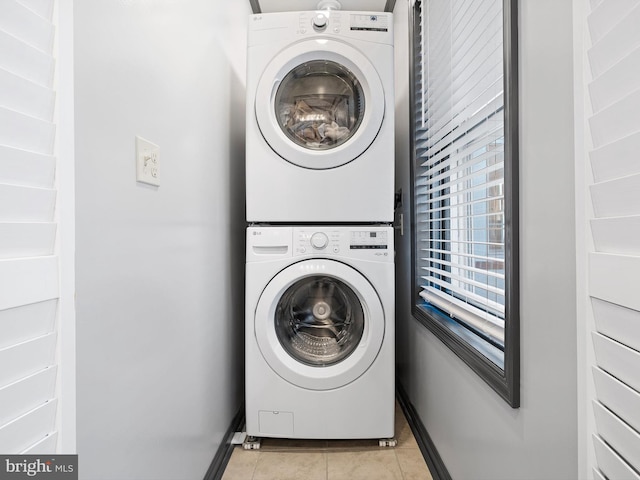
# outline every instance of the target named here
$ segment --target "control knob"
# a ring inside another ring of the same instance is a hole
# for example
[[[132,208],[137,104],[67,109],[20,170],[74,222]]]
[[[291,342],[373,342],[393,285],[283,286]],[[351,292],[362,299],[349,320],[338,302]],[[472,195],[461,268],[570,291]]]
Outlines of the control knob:
[[[321,232],[315,232],[311,237],[310,241],[313,248],[319,250],[324,249],[328,244],[328,238],[326,234]]]
[[[317,13],[319,14],[315,15],[312,21],[313,26],[316,31],[320,31],[324,30],[327,26],[328,20],[325,14],[321,13]]]

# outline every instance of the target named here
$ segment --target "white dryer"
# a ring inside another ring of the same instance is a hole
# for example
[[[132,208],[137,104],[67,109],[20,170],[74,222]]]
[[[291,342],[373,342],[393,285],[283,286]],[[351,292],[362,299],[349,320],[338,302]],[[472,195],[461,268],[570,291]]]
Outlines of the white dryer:
[[[394,434],[394,296],[393,230],[386,226],[339,227],[295,227],[270,226],[247,228],[246,298],[246,429],[249,436],[319,439],[391,438]]]
[[[289,12],[251,15],[249,23],[247,65],[246,168],[247,222],[393,222],[394,162],[394,71],[392,13],[332,11]]]

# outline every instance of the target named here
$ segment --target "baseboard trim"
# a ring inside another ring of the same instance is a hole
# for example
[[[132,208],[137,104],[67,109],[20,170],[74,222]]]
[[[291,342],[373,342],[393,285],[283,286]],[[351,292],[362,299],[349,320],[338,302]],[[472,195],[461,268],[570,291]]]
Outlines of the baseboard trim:
[[[397,379],[396,381],[396,388],[397,398],[420,449],[434,480],[452,480],[450,475],[435,446],[417,412],[410,401],[406,392]]]
[[[205,475],[203,480],[221,480],[230,458],[233,452],[234,446],[231,442],[235,432],[240,431],[243,426],[245,419],[245,412],[244,405],[241,405],[224,436],[223,441],[218,448],[214,457]]]

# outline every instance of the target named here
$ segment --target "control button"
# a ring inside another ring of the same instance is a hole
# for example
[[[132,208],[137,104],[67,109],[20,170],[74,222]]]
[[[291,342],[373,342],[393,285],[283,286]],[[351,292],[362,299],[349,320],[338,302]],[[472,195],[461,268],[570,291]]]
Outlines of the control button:
[[[338,246],[334,246],[333,248],[333,252],[335,253],[339,253],[340,249]]]
[[[314,27],[315,30],[320,31],[324,30],[327,26],[328,21],[327,17],[324,14],[320,13],[313,18],[312,23]]]
[[[321,232],[315,232],[311,237],[311,245],[316,249],[324,249],[327,245],[329,240],[326,234]]]
[[[306,248],[304,247],[300,247],[299,250],[299,252],[304,254],[306,252]]]

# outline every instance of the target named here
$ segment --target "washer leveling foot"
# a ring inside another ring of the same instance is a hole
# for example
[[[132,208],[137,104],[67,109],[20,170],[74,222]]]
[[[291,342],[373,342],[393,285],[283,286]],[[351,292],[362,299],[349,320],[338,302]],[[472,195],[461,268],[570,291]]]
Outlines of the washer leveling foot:
[[[248,450],[255,450],[260,449],[261,445],[261,439],[253,436],[247,436],[244,442],[243,443],[243,449]]]
[[[397,445],[397,441],[394,436],[394,438],[380,439],[379,442],[379,446],[382,447],[396,447]]]

